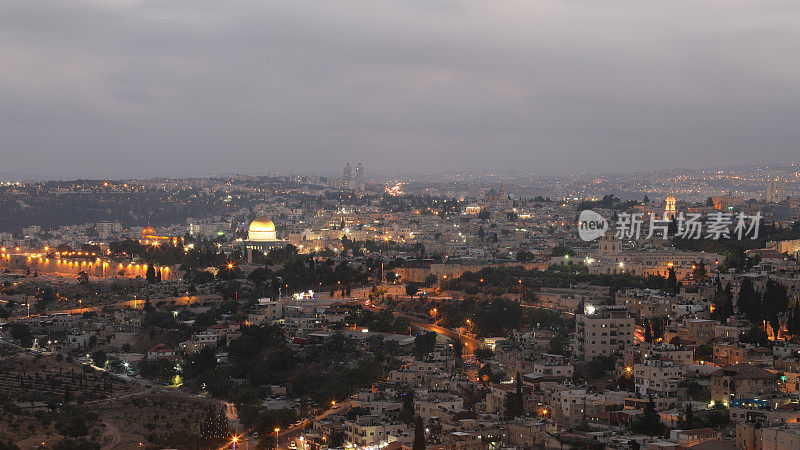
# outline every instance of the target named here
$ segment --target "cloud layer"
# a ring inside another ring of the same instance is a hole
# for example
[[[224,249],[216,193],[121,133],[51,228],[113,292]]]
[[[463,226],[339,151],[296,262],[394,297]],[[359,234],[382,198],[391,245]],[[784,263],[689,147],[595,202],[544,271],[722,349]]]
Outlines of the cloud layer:
[[[795,1],[693,0],[504,0],[500,1],[444,0],[220,1],[198,0],[6,0],[0,3],[0,152],[7,170],[56,176],[119,177],[168,174],[183,175],[229,172],[264,173],[277,170],[338,171],[346,160],[362,159],[367,167],[413,171],[473,168],[512,169],[537,173],[568,170],[613,170],[796,159],[800,142],[800,66],[796,50],[800,37],[800,3]]]

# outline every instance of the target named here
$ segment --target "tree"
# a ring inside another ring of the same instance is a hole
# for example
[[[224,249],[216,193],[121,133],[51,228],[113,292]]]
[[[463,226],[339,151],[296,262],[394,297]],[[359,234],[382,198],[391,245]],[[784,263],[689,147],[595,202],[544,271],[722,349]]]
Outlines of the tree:
[[[517,254],[516,257],[517,261],[522,262],[528,262],[533,260],[535,256],[532,252],[524,250],[520,250]]]
[[[744,333],[740,336],[739,341],[743,343],[747,343],[756,344],[760,346],[765,347],[769,346],[770,342],[766,331],[761,328],[756,326],[752,326],[748,331]]]
[[[710,318],[718,320],[722,323],[725,323],[729,317],[733,314],[732,295],[730,284],[729,282],[724,290],[718,277],[715,279],[715,290],[713,298],[713,310]]]
[[[744,313],[751,322],[752,323],[759,323],[762,319],[762,315],[760,297],[757,293],[750,278],[745,276],[742,280],[737,303],[740,312]]]
[[[430,287],[432,287],[438,283],[438,276],[435,274],[431,274],[427,275],[424,282],[426,287],[432,288]]]
[[[692,273],[693,279],[697,282],[701,282],[705,280],[706,274],[706,270],[704,262],[700,260],[700,262],[694,265]]]
[[[148,264],[148,266],[146,272],[146,280],[147,282],[152,284],[156,282],[156,277],[155,270],[152,264]]]
[[[649,203],[650,201],[649,197],[646,195],[644,195],[642,203],[643,202],[645,204]]]
[[[555,246],[551,252],[551,256],[558,257],[568,256],[572,256],[574,255],[574,251],[569,247],[565,246]]]
[[[668,275],[666,283],[665,290],[668,293],[672,293],[674,294],[678,292],[678,287],[676,273],[673,267],[668,267]]]
[[[456,368],[462,367],[463,363],[463,355],[464,343],[460,338],[456,337],[451,339],[450,342],[452,346],[453,350],[453,354],[454,364]]]
[[[426,450],[426,445],[425,432],[424,430],[422,417],[418,416],[415,419],[415,424],[414,437],[412,447],[413,450]]]
[[[787,330],[792,336],[796,336],[800,335],[800,301],[796,301],[792,313],[787,322]]]
[[[427,332],[427,333],[420,335],[416,337],[414,342],[415,346],[415,352],[418,357],[421,357],[430,353],[435,349],[436,341],[436,333],[432,332]]]
[[[780,327],[779,316],[787,312],[788,304],[788,296],[786,288],[780,283],[768,277],[766,284],[762,300],[764,318],[771,324],[777,338]]]
[[[407,283],[405,288],[406,294],[410,296],[412,299],[419,291],[419,287],[418,283],[414,282],[411,282]]]
[[[729,281],[726,285],[724,292],[725,299],[724,304],[724,313],[725,315],[724,320],[727,321],[727,318],[734,314],[734,307],[732,302],[733,298],[732,288]]]
[[[644,328],[644,336],[645,342],[649,343],[653,343],[653,335],[651,325],[649,319],[645,319]]]
[[[524,401],[521,384],[521,378],[518,371],[516,379],[516,388],[515,392],[508,392],[506,395],[505,402],[506,416],[510,418],[514,418],[522,416],[524,413]]]
[[[683,421],[679,422],[679,427],[686,429],[694,429],[699,425],[697,419],[695,419],[691,403],[687,403],[684,417]]]
[[[655,404],[651,395],[648,402],[645,407],[642,415],[631,422],[631,431],[652,435],[658,435],[663,434],[665,427],[660,421],[660,417],[655,409]]]
[[[10,330],[11,337],[17,340],[24,347],[30,347],[33,342],[33,336],[28,325],[23,323],[13,323],[11,326],[11,332]]]
[[[548,352],[552,354],[557,354],[566,356],[568,352],[569,341],[567,332],[565,328],[560,328],[559,330],[549,342],[548,347]]]
[[[399,395],[402,405],[399,415],[400,420],[405,423],[410,425],[414,420],[414,390],[406,387],[407,388],[400,388]]]

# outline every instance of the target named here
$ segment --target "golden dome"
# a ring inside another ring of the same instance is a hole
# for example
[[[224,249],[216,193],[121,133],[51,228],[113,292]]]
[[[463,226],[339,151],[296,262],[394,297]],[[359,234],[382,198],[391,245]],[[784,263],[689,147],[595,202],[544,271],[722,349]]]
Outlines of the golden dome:
[[[256,242],[265,242],[278,240],[274,223],[270,220],[264,217],[258,217],[250,223],[248,235],[248,240]]]
[[[152,227],[150,226],[146,226],[148,227],[143,228],[141,233],[142,235],[142,237],[152,236],[156,234],[156,230]]]
[[[249,232],[275,232],[275,227],[274,223],[270,220],[264,217],[258,217],[252,221],[249,227]]]

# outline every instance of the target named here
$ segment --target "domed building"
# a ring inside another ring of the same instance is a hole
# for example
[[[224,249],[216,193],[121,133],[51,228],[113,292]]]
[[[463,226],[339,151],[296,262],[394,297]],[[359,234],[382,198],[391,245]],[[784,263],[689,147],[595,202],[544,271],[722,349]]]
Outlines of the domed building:
[[[275,227],[272,221],[264,217],[258,217],[252,221],[249,227],[248,236],[248,241],[269,241],[276,240],[277,238]]]
[[[248,231],[248,238],[245,242],[245,248],[247,249],[248,263],[252,263],[252,254],[254,250],[267,254],[271,249],[283,247],[287,242],[277,238],[276,228],[272,221],[265,217],[258,217],[251,222]]]
[[[143,245],[158,245],[163,243],[167,243],[171,241],[176,244],[177,240],[177,237],[163,236],[158,235],[156,229],[153,227],[148,225],[142,229],[141,233],[141,237],[138,241]]]

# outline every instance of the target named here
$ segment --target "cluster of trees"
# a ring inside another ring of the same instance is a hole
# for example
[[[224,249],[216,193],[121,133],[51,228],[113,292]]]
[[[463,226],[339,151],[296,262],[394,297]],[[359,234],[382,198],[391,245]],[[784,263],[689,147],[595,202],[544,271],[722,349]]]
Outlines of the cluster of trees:
[[[633,419],[630,424],[630,429],[634,432],[651,435],[663,435],[666,431],[666,426],[660,422],[660,417],[655,408],[655,404],[651,395],[644,409],[643,414],[638,417]]]
[[[409,334],[410,330],[410,321],[405,317],[401,316],[395,317],[390,310],[383,309],[377,312],[362,308],[359,308],[349,313],[345,319],[345,323],[357,325],[376,332],[388,332],[400,334]]]
[[[676,237],[672,239],[673,245],[680,250],[703,251],[720,254],[725,256],[724,268],[732,268],[745,272],[758,263],[758,257],[748,258],[745,253],[748,249],[764,248],[768,241],[800,239],[800,221],[795,221],[790,228],[781,228],[774,225],[762,222],[759,227],[759,236],[755,239],[744,239],[740,240],[735,237],[718,239],[687,239]]]
[[[280,251],[282,256],[274,258],[282,261],[280,267],[275,269],[270,266],[259,267],[248,275],[248,280],[258,285],[264,286],[277,293],[279,287],[291,290],[318,290],[322,289],[339,290],[347,290],[351,284],[366,283],[371,277],[376,278],[380,275],[380,262],[373,259],[366,260],[363,265],[354,265],[344,261],[336,265],[331,259],[324,262],[318,262],[310,255],[300,255],[293,246],[288,246]],[[268,254],[268,259],[273,260],[272,253],[279,250],[273,250]]]
[[[109,247],[113,256],[125,258],[138,258],[146,261],[151,265],[182,265],[188,267],[206,267],[222,265],[226,260],[225,255],[220,251],[215,242],[206,240],[193,240],[193,248],[185,247],[184,238],[178,238],[176,242],[169,241],[156,245],[143,245],[138,240],[128,239],[110,243]]]
[[[628,274],[591,274],[587,271],[559,270],[557,265],[544,271],[536,270],[527,270],[522,266],[515,267],[487,267],[475,272],[466,272],[456,279],[448,279],[444,284],[443,289],[462,290],[468,293],[475,292],[493,293],[499,295],[509,291],[522,289],[524,294],[532,296],[534,292],[543,287],[567,287],[573,284],[586,283],[609,287],[615,289],[625,287],[636,288],[669,289],[677,291],[679,285],[674,277],[672,281],[662,276],[652,276],[645,277]]]
[[[227,344],[231,364],[218,366],[212,354],[202,352],[188,360],[183,371],[184,384],[197,387],[204,385],[212,395],[229,398],[240,404],[254,406],[259,399],[267,397],[269,385],[286,385],[290,396],[307,399],[321,405],[329,403],[333,399],[345,398],[354,390],[384,377],[384,373],[397,365],[393,357],[397,350],[384,342],[368,342],[370,354],[363,350],[353,341],[337,333],[323,343],[308,345],[298,350],[287,344],[283,330],[278,326],[244,326],[242,330],[242,337]],[[245,380],[245,383],[233,383],[232,379]]]
[[[593,209],[598,208],[602,209],[627,210],[632,208],[640,203],[636,201],[626,201],[617,197],[613,194],[605,194],[602,199],[595,201],[583,201],[578,205],[577,210],[580,211],[587,209]]]
[[[776,334],[780,328],[780,316],[787,315],[788,319],[787,327],[790,334],[795,335],[800,334],[800,304],[796,304],[790,311],[787,290],[785,286],[772,279],[767,279],[763,293],[757,291],[749,277],[743,277],[737,303],[738,310],[745,315],[754,324],[760,324],[764,321],[768,322]]]
[[[724,289],[719,278],[716,278],[714,295],[712,299],[713,309],[711,313],[711,318],[718,320],[722,323],[725,323],[730,316],[734,314],[733,295],[730,283],[727,283]]]
[[[656,342],[659,338],[663,338],[665,329],[665,319],[661,318],[653,318],[651,319],[645,319],[643,324],[644,332],[644,336],[645,342],[650,343]]]
[[[526,318],[525,312],[518,302],[502,298],[496,298],[492,300],[480,301],[469,299],[441,303],[437,308],[442,318],[442,325],[449,328],[468,327],[470,331],[479,336],[490,336],[504,334],[520,326]]]

